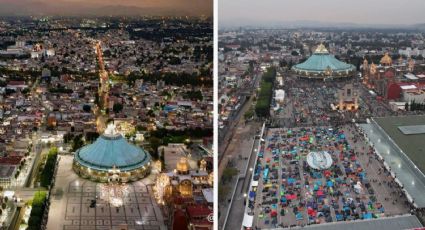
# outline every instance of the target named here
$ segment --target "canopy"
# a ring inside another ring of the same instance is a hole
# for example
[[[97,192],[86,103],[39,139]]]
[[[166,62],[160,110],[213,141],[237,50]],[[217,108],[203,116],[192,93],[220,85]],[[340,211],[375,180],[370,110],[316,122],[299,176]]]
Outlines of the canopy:
[[[295,199],[298,197],[294,194],[287,194],[286,197],[286,199],[291,200]]]
[[[364,219],[372,219],[372,214],[370,213],[365,213],[363,216]]]
[[[250,215],[246,214],[245,213],[243,220],[242,226],[248,228],[252,228],[254,217]]]

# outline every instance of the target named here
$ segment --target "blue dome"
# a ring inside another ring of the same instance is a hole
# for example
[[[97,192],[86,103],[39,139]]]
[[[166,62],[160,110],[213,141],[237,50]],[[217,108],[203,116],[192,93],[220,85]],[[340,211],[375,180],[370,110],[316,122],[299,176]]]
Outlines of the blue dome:
[[[143,149],[129,143],[121,135],[109,136],[102,135],[93,143],[78,149],[75,155],[75,158],[80,164],[93,169],[105,171],[112,169],[114,167],[123,171],[133,170],[144,166],[150,162],[151,158],[149,154]]]
[[[329,69],[333,72],[349,72],[355,70],[355,66],[338,60],[332,55],[329,54],[329,53],[323,45],[320,45],[312,56],[310,57],[304,62],[293,67],[293,70],[300,72],[302,72],[323,73]]]

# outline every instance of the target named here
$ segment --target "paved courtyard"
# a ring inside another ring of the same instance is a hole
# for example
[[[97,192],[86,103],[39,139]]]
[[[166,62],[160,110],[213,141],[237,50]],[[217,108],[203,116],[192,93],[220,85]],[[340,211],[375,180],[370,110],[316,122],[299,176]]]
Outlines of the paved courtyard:
[[[104,184],[92,182],[78,177],[72,170],[72,156],[61,156],[56,181],[51,200],[47,229],[51,230],[62,229],[76,229],[145,229],[147,230],[166,229],[161,211],[154,201],[152,187],[149,185],[151,180],[148,178],[134,183],[121,186],[117,186],[112,188]],[[114,205],[115,203],[119,204],[121,201],[123,205]],[[96,205],[91,204],[96,200]]]
[[[373,157],[373,152],[364,140],[358,139],[358,132],[353,126],[345,126],[339,129],[328,127],[313,127],[288,129],[282,128],[268,130],[268,134],[265,138],[266,142],[260,152],[259,165],[255,169],[259,182],[255,196],[251,198],[254,202],[250,205],[254,214],[254,227],[263,228],[272,228],[286,226],[314,224],[348,220],[377,218],[408,213],[409,209],[404,198],[394,186],[394,182],[385,171],[381,172],[382,164]],[[331,155],[334,162],[328,170],[314,170],[307,165],[306,156],[311,151],[328,151]],[[356,186],[359,182],[362,190],[356,190]]]

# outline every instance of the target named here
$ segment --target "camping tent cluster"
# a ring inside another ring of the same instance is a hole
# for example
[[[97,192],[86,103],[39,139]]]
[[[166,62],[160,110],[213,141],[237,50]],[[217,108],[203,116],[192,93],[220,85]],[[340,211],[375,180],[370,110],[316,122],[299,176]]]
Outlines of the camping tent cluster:
[[[254,208],[256,203],[260,205],[258,217],[265,227],[271,227],[291,225],[316,224],[326,222],[376,218],[383,215],[384,209],[374,195],[374,191],[369,182],[365,171],[358,160],[354,151],[350,146],[342,130],[329,128],[316,127],[314,128],[280,129],[273,129],[269,131],[266,141],[261,147],[258,156],[257,164],[254,171],[254,180],[260,182],[256,191],[249,194],[249,207]],[[332,159],[332,165],[326,169],[319,169],[311,167],[307,162],[307,154],[317,151],[326,151]],[[278,223],[278,215],[283,222]]]

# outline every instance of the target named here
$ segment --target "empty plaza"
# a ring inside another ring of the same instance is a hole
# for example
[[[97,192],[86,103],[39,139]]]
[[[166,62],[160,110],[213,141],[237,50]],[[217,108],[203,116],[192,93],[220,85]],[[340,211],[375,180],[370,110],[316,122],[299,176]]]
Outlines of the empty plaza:
[[[101,183],[97,183],[80,178],[71,170],[72,160],[72,156],[61,156],[59,163],[55,186],[52,190],[52,196],[47,229],[153,229],[165,229],[164,221],[161,211],[153,198],[153,193],[149,178],[130,184],[116,185],[110,185]]]

